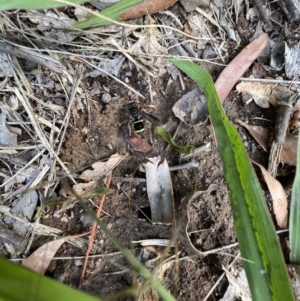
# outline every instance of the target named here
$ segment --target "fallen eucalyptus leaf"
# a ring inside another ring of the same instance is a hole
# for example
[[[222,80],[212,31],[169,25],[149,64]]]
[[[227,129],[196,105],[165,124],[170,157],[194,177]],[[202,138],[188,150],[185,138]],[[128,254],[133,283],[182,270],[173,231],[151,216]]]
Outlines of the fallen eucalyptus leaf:
[[[270,147],[270,143],[272,136],[272,131],[262,127],[258,126],[253,126],[238,120],[238,122],[248,130],[251,135],[266,152],[268,152]],[[289,133],[286,137],[285,141],[282,148],[280,161],[284,163],[286,163],[293,166],[296,166],[297,162],[297,144],[298,138],[297,136],[289,135]]]
[[[254,40],[237,55],[225,68],[220,75],[215,83],[215,87],[219,96],[221,102],[224,102],[230,92],[236,83],[239,79],[246,71],[266,46],[269,39],[267,34],[264,33]]]
[[[196,147],[192,145],[182,146],[178,145],[172,138],[170,133],[164,130],[162,126],[157,126],[154,131],[154,133],[159,135],[163,138],[170,144],[173,149],[182,154],[186,155],[192,153],[195,148]]]
[[[22,264],[22,265],[31,269],[38,273],[43,275],[47,270],[57,251],[66,240],[66,238],[55,240],[54,240],[43,245],[35,251],[27,258],[26,258]]]
[[[285,192],[280,182],[273,177],[263,166],[253,161],[251,161],[259,167],[261,171],[265,181],[267,185],[272,198],[273,206],[273,210],[277,224],[280,228],[285,228],[287,224],[288,210],[287,211],[288,204],[287,197]]]

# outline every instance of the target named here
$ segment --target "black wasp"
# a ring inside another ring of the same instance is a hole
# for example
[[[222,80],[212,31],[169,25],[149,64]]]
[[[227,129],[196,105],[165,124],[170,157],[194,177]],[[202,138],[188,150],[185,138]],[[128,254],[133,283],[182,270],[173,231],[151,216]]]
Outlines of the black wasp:
[[[136,133],[140,135],[142,135],[143,134],[145,130],[143,122],[141,116],[140,118],[140,113],[138,108],[135,102],[131,102],[127,105],[130,115],[132,116],[133,120],[133,127]]]

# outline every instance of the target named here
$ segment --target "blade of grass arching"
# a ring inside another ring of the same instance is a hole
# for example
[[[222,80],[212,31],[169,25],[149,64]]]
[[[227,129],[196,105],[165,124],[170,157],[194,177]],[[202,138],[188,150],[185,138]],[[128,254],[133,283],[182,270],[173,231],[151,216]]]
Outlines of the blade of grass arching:
[[[200,86],[205,94],[207,101],[207,105],[215,132],[233,214],[235,227],[245,270],[253,300],[258,301],[258,300],[265,301],[272,300],[283,301],[294,300],[279,242],[277,238],[272,220],[267,208],[259,182],[241,139],[237,131],[228,119],[223,109],[214,86],[211,76],[204,70],[193,63],[172,58],[170,58],[173,64],[184,72]]]
[[[291,251],[290,258],[290,262],[300,264],[300,162],[300,140],[298,135],[297,161],[296,173],[293,185],[290,209],[289,229],[290,245]]]
[[[76,290],[51,279],[45,276],[42,276],[22,266],[13,263],[4,258],[0,258],[0,301],[36,301],[40,300],[47,301],[101,301],[100,299]]]
[[[101,12],[101,14],[94,15],[87,19],[87,20],[76,23],[75,23],[74,27],[79,29],[83,29],[91,27],[97,27],[106,25],[110,24],[114,21],[120,21],[119,17],[123,11],[145,0],[121,0],[121,1],[105,9]],[[105,19],[100,17],[102,16],[106,17]]]
[[[58,1],[52,0],[4,0],[0,0],[0,11],[6,10],[19,9],[26,9],[30,10],[37,9],[42,9],[59,7],[66,6],[66,4],[57,2]],[[70,0],[68,1],[73,3],[78,4],[86,2],[85,0]]]

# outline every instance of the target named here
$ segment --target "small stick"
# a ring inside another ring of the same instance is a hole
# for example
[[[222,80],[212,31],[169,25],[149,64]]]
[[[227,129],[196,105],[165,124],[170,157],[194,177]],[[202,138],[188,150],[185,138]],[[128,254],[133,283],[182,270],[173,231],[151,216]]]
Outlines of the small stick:
[[[281,151],[285,140],[288,127],[290,118],[292,111],[292,106],[293,102],[297,99],[297,95],[292,94],[292,92],[288,91],[288,95],[284,97],[282,101],[278,102],[279,106],[277,110],[276,117],[276,122],[274,130],[274,137],[273,141],[271,145],[269,156],[268,171],[274,178],[276,177],[278,165],[280,161]]]
[[[6,41],[2,41],[1,43],[0,41],[0,51],[9,54],[18,58],[21,58],[26,60],[43,66],[50,69],[55,72],[61,74],[63,69],[63,68],[60,62],[51,57],[47,55],[42,54],[32,49],[27,48],[23,47],[20,45],[12,44]]]
[[[270,32],[273,28],[273,26],[270,20],[270,18],[267,13],[265,5],[263,2],[263,0],[253,0],[253,2],[257,9],[264,24],[265,24],[265,28],[266,32]]]
[[[193,161],[183,164],[176,166],[169,167],[170,172],[171,171],[175,171],[183,169],[187,169],[193,167],[198,167],[199,165],[199,163],[198,162],[193,160]]]
[[[94,221],[94,222],[92,226],[90,237],[88,248],[86,253],[82,271],[80,281],[78,288],[79,289],[81,289],[83,280],[85,275],[90,252],[92,249],[93,244],[96,232],[97,225],[97,221]],[[101,201],[96,214],[97,218],[99,218],[103,207],[106,195],[103,195],[101,199]],[[106,183],[107,188],[109,188],[111,182],[112,176],[112,175],[113,174],[109,173]]]
[[[211,144],[210,142],[194,149],[192,153],[185,155],[181,155],[181,159],[187,159],[194,156],[199,154],[200,153],[209,149]]]
[[[289,80],[271,79],[252,78],[246,78],[242,77],[238,80],[240,81],[255,82],[267,83],[282,84],[290,85],[291,84],[295,84],[299,85],[300,83],[300,81]]]

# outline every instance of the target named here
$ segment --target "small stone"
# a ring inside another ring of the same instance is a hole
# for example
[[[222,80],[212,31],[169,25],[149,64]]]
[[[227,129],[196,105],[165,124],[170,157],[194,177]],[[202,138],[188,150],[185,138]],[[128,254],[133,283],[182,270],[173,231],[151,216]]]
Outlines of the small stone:
[[[110,94],[108,93],[103,93],[102,98],[102,102],[107,103],[111,102],[112,100],[112,98]]]

